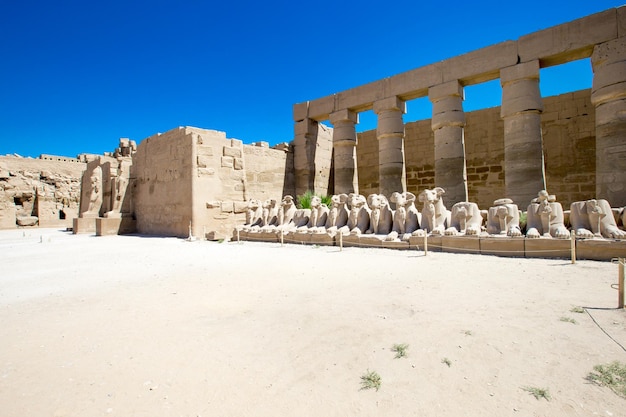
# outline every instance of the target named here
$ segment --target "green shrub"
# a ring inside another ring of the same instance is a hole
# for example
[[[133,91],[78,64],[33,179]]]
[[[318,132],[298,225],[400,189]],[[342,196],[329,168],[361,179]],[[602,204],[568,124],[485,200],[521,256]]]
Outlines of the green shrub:
[[[311,209],[311,199],[315,195],[311,190],[307,190],[304,194],[297,196],[297,207],[300,209]],[[326,204],[327,207],[330,207],[331,203],[332,203],[331,196],[323,196],[318,194],[317,196],[322,200],[322,203]]]

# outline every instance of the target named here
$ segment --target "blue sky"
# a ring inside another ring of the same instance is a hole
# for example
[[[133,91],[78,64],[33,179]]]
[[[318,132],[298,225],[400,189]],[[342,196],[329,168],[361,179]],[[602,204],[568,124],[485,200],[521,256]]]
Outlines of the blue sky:
[[[42,153],[70,156],[85,152],[98,154],[115,149],[121,136],[139,141],[153,134],[186,125],[225,131],[228,137],[240,139],[247,143],[263,140],[273,144],[293,140],[292,104],[324,96],[523,35],[620,5],[612,0],[577,1],[513,2],[493,1],[471,2],[370,1],[350,2],[340,0],[311,2],[287,1],[115,1],[25,1],[4,1],[0,7],[0,155],[15,153],[35,157]],[[590,87],[592,76],[589,59],[565,66],[541,70],[541,89],[544,96]],[[499,105],[501,90],[497,81],[466,88],[466,111]],[[430,104],[425,98],[409,102],[405,121],[429,118]],[[375,129],[375,116],[364,112],[357,130]]]

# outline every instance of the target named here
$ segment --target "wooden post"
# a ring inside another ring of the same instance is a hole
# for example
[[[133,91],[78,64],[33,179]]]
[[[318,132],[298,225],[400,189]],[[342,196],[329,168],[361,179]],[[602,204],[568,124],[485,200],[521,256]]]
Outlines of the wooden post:
[[[571,263],[574,264],[576,263],[576,248],[575,231],[573,230],[571,230]]]
[[[283,229],[281,229],[280,232],[280,238],[281,248],[284,244]]]
[[[624,282],[625,268],[626,258],[618,258],[618,293],[619,291],[618,298],[618,308],[624,308]]]
[[[343,233],[339,232],[339,241],[340,251],[342,251],[343,247]]]
[[[427,243],[428,234],[427,230],[425,230],[424,241],[424,248],[425,256],[427,256],[428,252],[428,241]]]
[[[239,244],[240,240],[240,231],[237,227],[236,231],[237,229],[237,241]]]

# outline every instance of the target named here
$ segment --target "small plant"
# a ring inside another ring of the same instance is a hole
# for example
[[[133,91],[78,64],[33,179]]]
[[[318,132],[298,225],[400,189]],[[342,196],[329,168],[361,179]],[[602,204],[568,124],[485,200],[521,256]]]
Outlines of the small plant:
[[[575,306],[570,309],[570,312],[577,313],[584,313],[585,311],[582,307],[576,306]]]
[[[462,332],[467,336],[472,336],[473,334],[474,333],[470,330],[466,330]]]
[[[224,242],[225,241],[222,237],[222,239],[218,239],[217,243],[221,243],[220,244]]]
[[[407,350],[409,346],[408,344],[394,344],[391,349],[392,351],[396,353],[395,358],[399,358],[406,357],[407,355]]]
[[[532,395],[538,400],[542,398],[547,399],[545,400],[550,401],[551,397],[548,388],[540,388],[536,387],[526,386],[527,387],[522,387],[523,390],[528,392]]]
[[[574,324],[578,324],[576,320],[575,319],[563,316],[561,318],[560,316],[560,321],[564,322],[568,322]]]
[[[441,364],[442,363],[448,366],[449,367],[451,367],[451,363],[452,364],[450,360],[446,357],[445,357],[441,360]]]
[[[311,203],[312,198],[316,195],[311,191],[307,190],[304,194],[297,196],[297,207],[300,209],[311,209]],[[321,200],[324,205],[325,203],[327,207],[330,207],[332,203],[331,196],[325,196],[317,195]]]
[[[365,374],[361,376],[361,388],[362,390],[375,388],[377,392],[380,387],[382,380],[380,376],[377,372],[368,370]]]
[[[586,379],[590,381],[602,386],[607,386],[614,392],[621,397],[626,398],[626,364],[616,361],[614,361],[606,365],[597,365],[593,368],[595,372],[590,372]]]

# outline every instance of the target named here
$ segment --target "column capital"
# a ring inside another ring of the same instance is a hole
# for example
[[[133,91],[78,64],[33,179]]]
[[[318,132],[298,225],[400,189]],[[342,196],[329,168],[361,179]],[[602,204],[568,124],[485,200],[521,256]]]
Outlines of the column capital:
[[[355,112],[348,109],[344,109],[332,113],[328,116],[330,121],[333,125],[339,122],[346,121],[352,122],[354,124],[358,123],[358,113]]]
[[[402,100],[396,96],[391,97],[387,98],[381,100],[375,101],[373,105],[373,109],[374,113],[379,114],[380,112],[387,111],[391,110],[400,111],[405,114],[406,110],[406,104],[404,100]]]
[[[534,60],[523,63],[500,69],[500,77],[501,85],[504,86],[509,83],[514,82],[519,80],[530,79],[539,79],[539,72],[540,66],[538,60]]]
[[[454,80],[441,84],[436,85],[429,88],[428,93],[429,100],[434,103],[444,98],[452,96],[457,96],[464,100],[464,90],[462,86],[458,80]]]

